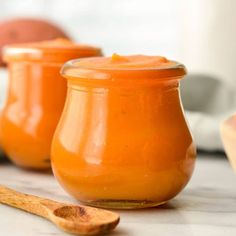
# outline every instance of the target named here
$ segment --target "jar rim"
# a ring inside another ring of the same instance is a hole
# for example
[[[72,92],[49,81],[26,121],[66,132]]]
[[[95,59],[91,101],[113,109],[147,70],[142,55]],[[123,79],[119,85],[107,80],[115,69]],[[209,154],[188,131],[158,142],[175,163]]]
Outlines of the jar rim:
[[[48,62],[63,63],[74,58],[86,57],[102,55],[102,52],[100,48],[82,44],[76,44],[69,46],[55,46],[53,47],[41,46],[40,43],[34,42],[36,43],[30,43],[16,44],[8,45],[3,48],[3,59],[6,63],[13,61],[27,61],[38,62],[43,61]]]
[[[179,77],[180,78],[187,74],[186,67],[182,64],[178,62],[174,61],[169,61],[174,63],[170,65],[157,67],[140,68],[134,67],[136,68],[113,68],[93,67],[83,66],[77,65],[79,61],[89,59],[87,58],[82,58],[78,59],[74,59],[69,61],[65,63],[61,69],[61,75],[69,80],[84,79],[107,80],[120,79],[120,80],[129,78],[130,79],[139,79],[143,78],[154,79],[171,79]],[[100,57],[91,57],[95,59]]]

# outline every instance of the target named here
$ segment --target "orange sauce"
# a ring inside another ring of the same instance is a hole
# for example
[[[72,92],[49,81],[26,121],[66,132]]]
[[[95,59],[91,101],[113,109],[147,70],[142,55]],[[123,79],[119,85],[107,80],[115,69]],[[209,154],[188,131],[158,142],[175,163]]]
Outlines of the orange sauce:
[[[37,169],[43,169],[50,168],[50,149],[52,137],[62,111],[65,101],[67,85],[65,79],[61,77],[59,72],[63,63],[70,59],[84,57],[101,55],[100,49],[84,45],[78,45],[65,39],[59,39],[55,40],[27,44],[11,45],[4,49],[4,60],[8,63],[9,73],[9,89],[6,104],[3,110],[1,118],[1,146],[11,160],[16,164],[23,167]]]
[[[111,57],[85,59],[67,63],[64,67],[61,74],[68,79],[68,91],[66,104],[54,136],[51,153],[53,170],[55,175],[64,188],[77,199],[90,205],[117,208],[139,208],[159,205],[171,199],[181,191],[189,180],[192,174],[196,155],[195,146],[184,117],[179,94],[179,81],[186,73],[184,66],[180,64],[161,57],[137,55],[133,56],[120,56],[115,54]]]

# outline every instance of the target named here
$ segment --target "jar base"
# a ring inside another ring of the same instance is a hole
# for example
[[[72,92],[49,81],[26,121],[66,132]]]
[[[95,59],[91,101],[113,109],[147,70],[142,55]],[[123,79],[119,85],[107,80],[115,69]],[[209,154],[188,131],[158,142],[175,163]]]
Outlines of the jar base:
[[[166,203],[167,201],[160,202],[156,202],[143,200],[95,200],[93,201],[82,201],[82,203],[89,206],[101,208],[116,209],[128,209],[126,210],[133,209],[139,209],[156,207],[162,205]]]
[[[10,160],[13,164],[19,168],[30,171],[43,172],[48,173],[52,173],[51,165],[40,165],[42,166],[33,165],[25,164],[25,163],[23,164],[14,160],[10,159]]]

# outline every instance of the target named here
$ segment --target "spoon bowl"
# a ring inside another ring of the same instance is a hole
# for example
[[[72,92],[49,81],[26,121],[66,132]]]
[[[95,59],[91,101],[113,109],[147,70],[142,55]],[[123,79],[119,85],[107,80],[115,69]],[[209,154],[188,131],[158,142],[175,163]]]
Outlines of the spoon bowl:
[[[79,206],[75,205],[67,205],[58,208],[54,210],[50,218],[56,224],[65,231],[76,234],[82,234],[91,235],[104,233],[109,231],[116,227],[119,222],[119,218],[117,214],[113,212],[99,209],[90,207]]]

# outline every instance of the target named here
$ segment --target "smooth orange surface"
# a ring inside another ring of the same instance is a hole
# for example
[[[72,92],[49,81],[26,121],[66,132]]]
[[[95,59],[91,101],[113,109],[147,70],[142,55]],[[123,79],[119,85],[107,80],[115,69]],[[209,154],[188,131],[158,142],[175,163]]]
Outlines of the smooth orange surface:
[[[122,56],[117,54],[113,54],[112,57],[91,58],[87,60],[80,61],[76,64],[81,67],[87,67],[96,69],[116,69],[129,68],[134,69],[132,68],[143,69],[145,68],[149,69],[154,68],[159,68],[167,66],[171,66],[176,64],[175,62],[171,61],[164,57],[158,56],[133,55],[131,56]]]
[[[68,80],[68,91],[66,103],[62,116],[54,136],[51,155],[54,174],[65,189],[72,195],[78,199],[89,204],[95,205],[99,202],[104,206],[110,206],[111,202],[123,202],[123,205],[111,206],[124,208],[141,207],[157,205],[167,201],[172,198],[184,188],[191,176],[195,161],[196,153],[192,138],[185,120],[179,96],[179,81],[184,75],[183,65],[179,70],[183,71],[181,77],[173,77],[172,68],[165,67],[165,73],[160,73],[155,70],[149,69],[146,61],[153,60],[150,66],[160,70],[159,58],[144,56],[127,57],[117,60],[113,58],[96,58],[70,62],[65,65],[62,73]],[[126,59],[136,71],[124,69],[122,64]],[[143,76],[135,79],[132,75],[137,72]],[[167,61],[167,65],[176,67],[177,63]],[[172,77],[160,78],[163,74],[172,76]],[[115,70],[121,72],[116,75]]]
[[[59,72],[62,65],[66,60],[84,56],[84,50],[86,50],[86,56],[95,56],[101,53],[99,49],[95,50],[91,46],[91,50],[89,53],[89,46],[84,47],[77,45],[67,40],[61,39],[31,44],[25,44],[9,46],[5,51],[5,60],[7,61],[9,69],[9,89],[6,104],[3,110],[1,120],[1,130],[2,148],[13,162],[22,167],[38,169],[50,168],[50,150],[51,140],[63,108],[65,100],[67,87],[65,79],[61,77]],[[35,59],[35,53],[41,56]]]

